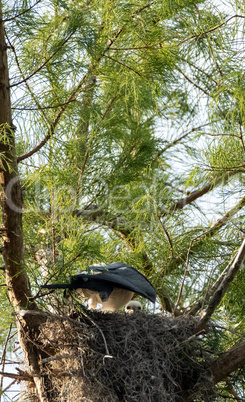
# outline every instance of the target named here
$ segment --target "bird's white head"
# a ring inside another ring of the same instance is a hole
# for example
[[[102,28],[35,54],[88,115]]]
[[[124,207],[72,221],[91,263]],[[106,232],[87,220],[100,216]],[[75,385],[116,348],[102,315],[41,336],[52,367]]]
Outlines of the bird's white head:
[[[142,310],[142,306],[140,302],[136,301],[132,301],[132,300],[126,304],[125,308],[125,312],[128,314],[132,314],[137,313]]]

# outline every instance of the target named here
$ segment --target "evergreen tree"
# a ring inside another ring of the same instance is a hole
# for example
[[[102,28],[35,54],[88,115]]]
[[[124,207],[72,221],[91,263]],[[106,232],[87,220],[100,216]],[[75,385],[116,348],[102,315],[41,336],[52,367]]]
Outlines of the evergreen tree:
[[[243,189],[245,160],[244,123],[244,2],[233,0],[225,8],[222,4],[213,5],[211,1],[148,1],[77,0],[17,1],[13,2],[2,0],[0,18],[0,132],[2,233],[1,306],[1,339],[6,339],[13,311],[46,309],[47,298],[39,296],[42,282],[65,280],[90,264],[121,261],[133,266],[150,279],[157,290],[160,308],[175,316],[200,314],[199,330],[203,330],[212,317],[223,329],[216,332],[218,347],[212,354],[226,352],[225,368],[221,375],[218,366],[213,365],[214,381],[220,384],[221,398],[234,397],[234,389],[221,383],[233,370],[242,370],[245,361],[244,328],[244,270],[241,266],[245,251],[243,226],[245,198]],[[33,373],[40,400],[45,400],[48,387],[40,379],[39,355],[25,335],[25,329],[17,319],[19,339]],[[231,361],[229,352],[237,343],[240,357]],[[238,397],[242,397],[243,380],[237,375]],[[37,316],[32,327],[37,328],[43,320]]]

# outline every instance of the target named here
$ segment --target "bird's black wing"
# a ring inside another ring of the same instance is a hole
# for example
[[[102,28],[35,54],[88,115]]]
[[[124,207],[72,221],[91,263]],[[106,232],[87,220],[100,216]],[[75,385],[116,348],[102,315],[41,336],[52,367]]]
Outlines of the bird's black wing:
[[[41,285],[41,288],[54,289],[67,289],[71,288],[71,284],[47,284],[45,285]]]
[[[122,263],[114,263],[109,265],[101,266],[92,266],[88,267],[87,271],[84,271],[76,275],[71,277],[71,285],[75,288],[85,288],[93,290],[100,291],[101,286],[106,288],[108,286],[120,288],[129,290],[134,292],[148,299],[154,303],[156,299],[156,292],[154,288],[148,280],[139,272],[134,268],[126,264]]]
[[[98,278],[98,279],[93,276],[90,278],[86,275],[86,271],[84,271],[84,275],[80,274],[73,277],[71,277],[71,283],[65,284],[54,284],[42,285],[41,288],[54,289],[68,289],[72,290],[81,289],[87,289],[98,292],[100,297],[102,301],[103,302],[107,301],[113,289],[113,284],[109,283],[107,282],[109,281],[103,281]]]

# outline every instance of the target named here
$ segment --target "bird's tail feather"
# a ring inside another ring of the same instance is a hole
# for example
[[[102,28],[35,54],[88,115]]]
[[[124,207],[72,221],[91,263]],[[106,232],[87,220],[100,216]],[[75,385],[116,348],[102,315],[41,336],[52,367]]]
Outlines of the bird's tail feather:
[[[68,289],[72,286],[69,284],[48,284],[46,285],[42,285],[41,288],[54,289]]]

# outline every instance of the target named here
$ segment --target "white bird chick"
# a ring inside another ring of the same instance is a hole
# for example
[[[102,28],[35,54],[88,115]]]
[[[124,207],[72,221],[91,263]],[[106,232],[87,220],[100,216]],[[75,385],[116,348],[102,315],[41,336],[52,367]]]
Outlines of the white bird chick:
[[[132,300],[128,302],[125,307],[125,312],[128,314],[132,314],[137,313],[142,310],[142,306],[140,302],[136,301],[132,301]]]

